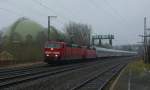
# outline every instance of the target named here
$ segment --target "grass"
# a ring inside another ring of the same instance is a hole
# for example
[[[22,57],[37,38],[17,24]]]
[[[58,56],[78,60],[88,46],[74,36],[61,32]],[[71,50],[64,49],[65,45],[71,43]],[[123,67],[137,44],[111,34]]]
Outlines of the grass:
[[[128,66],[128,69],[130,69],[134,72],[136,73],[140,73],[144,72],[144,69],[149,70],[150,70],[150,64],[145,64],[143,60],[139,60],[137,61],[136,61],[132,63],[131,62]]]
[[[150,71],[150,64],[145,64],[143,60],[138,58],[138,59],[133,62],[129,63],[126,68],[124,72],[122,73],[120,78],[118,80],[116,84],[113,89],[114,90],[127,90],[128,88],[128,86],[129,76],[131,80],[131,86],[133,90],[150,90],[149,88],[150,78],[149,73],[145,72],[144,68],[145,69],[148,71]],[[146,88],[148,89],[143,89]]]

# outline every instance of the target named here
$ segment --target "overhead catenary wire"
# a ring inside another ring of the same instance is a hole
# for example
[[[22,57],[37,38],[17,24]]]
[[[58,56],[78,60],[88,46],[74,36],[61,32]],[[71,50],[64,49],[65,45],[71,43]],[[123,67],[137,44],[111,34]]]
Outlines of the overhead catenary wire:
[[[108,6],[111,8],[115,15],[116,14],[119,18],[120,16],[120,19],[126,22],[126,24],[128,24],[126,20],[126,18],[125,18],[120,14],[118,10],[111,5],[109,1],[108,3],[108,0],[103,0],[107,5]]]
[[[103,9],[103,12],[110,15],[113,17],[120,19],[119,22],[124,23],[124,21],[125,19],[118,12],[115,8],[112,7],[109,3],[107,3],[107,1],[103,0],[103,1],[105,1],[106,4],[109,4],[107,6],[109,6],[111,9],[113,9],[114,14],[117,15],[115,16],[112,13],[105,11],[105,8],[99,5],[97,2],[94,1],[94,0],[88,0],[90,4],[93,5],[96,9],[99,9],[100,8]],[[126,24],[128,24],[127,21]],[[118,16],[116,17],[116,16]],[[118,17],[119,17],[119,18]],[[120,24],[120,23],[119,24]]]
[[[52,9],[46,5],[42,3],[38,0],[32,0],[34,3],[48,10],[51,15],[52,13],[56,15],[53,16],[58,16],[59,19],[60,16],[60,18],[64,20],[62,21],[63,20],[57,19],[58,20],[60,21],[58,22],[56,22],[62,24],[63,26],[64,22],[62,22],[68,19],[66,18],[68,17],[64,17],[62,16],[57,12],[56,12]],[[45,16],[47,15],[44,16],[48,17],[50,15]]]
[[[26,9],[30,9],[31,12],[37,15],[33,15],[36,16],[40,14],[40,17],[45,16],[45,14],[40,12],[39,10],[38,11],[36,10],[35,9],[33,10],[33,8],[32,7],[26,7]],[[24,11],[20,8],[19,7],[16,7],[18,5],[12,1],[8,1],[11,2],[10,4],[12,5],[13,4],[13,6],[15,6],[19,11]],[[29,12],[28,14],[30,14]],[[7,3],[8,4],[8,3]],[[37,14],[36,13],[37,13]]]
[[[31,0],[36,3],[42,7],[47,8],[45,9],[49,10],[50,13],[57,14],[53,16],[58,16],[65,20],[68,20],[68,18],[64,16],[63,16],[59,13],[49,7],[45,4],[40,2],[40,0]],[[70,19],[69,21],[71,21]]]
[[[20,10],[18,11],[11,9],[7,9],[6,7],[4,8],[5,7],[0,7],[0,11],[7,12],[11,14],[9,16],[15,15],[17,17],[22,18],[20,17],[25,17],[31,20],[36,21],[32,19],[31,18],[30,16],[26,16],[25,13],[18,12],[22,9],[18,9]],[[61,24],[63,23],[57,22]],[[44,21],[47,22],[47,21],[48,20]],[[8,2],[7,4],[9,4]],[[14,6],[16,6],[15,4]],[[11,4],[12,4],[12,3],[11,2]],[[36,13],[36,15],[37,15],[37,14]],[[41,17],[41,16],[40,15],[40,17]],[[46,17],[47,19],[47,16]],[[43,16],[43,18],[44,18],[44,17]]]
[[[30,17],[24,14],[26,13],[22,12],[23,10],[18,7],[15,6],[17,6],[16,2],[14,5],[13,1],[9,0],[9,3],[7,0],[7,5],[12,6],[14,7],[12,8],[16,7],[19,11],[19,12],[11,8],[12,9],[3,8],[1,6],[1,9],[4,9],[3,10],[14,14],[18,16],[25,17]],[[10,4],[10,2],[11,2],[11,3]]]
[[[25,13],[20,12],[20,9],[18,13],[18,11],[14,11],[14,10],[1,7],[0,6],[0,10],[11,13],[12,14],[19,17],[23,17],[30,18],[30,16],[25,15]]]
[[[27,16],[22,13],[9,9],[0,7],[0,12],[1,10],[6,12],[11,13],[12,16],[12,14],[18,17],[25,17],[30,19],[31,20],[29,16]]]
[[[22,16],[23,14],[17,12],[12,10],[0,7],[0,10],[8,12],[13,14],[17,16]]]
[[[70,10],[69,8],[65,8],[64,5],[61,5],[62,4],[60,0],[58,3],[61,4],[59,5],[61,9],[63,9],[68,13],[74,18],[77,17],[77,16],[79,14],[76,14],[80,12],[72,12],[75,10]],[[81,20],[78,18],[77,18],[80,22]],[[43,0],[45,1],[47,0]],[[79,17],[81,16],[78,16]]]
[[[67,20],[71,21],[68,17],[61,15],[62,14],[54,10],[47,5],[45,5],[47,4],[40,1],[42,0],[31,0],[34,2],[44,8],[48,10],[50,12],[48,13],[54,14],[62,19],[66,21],[66,20],[69,21]],[[98,6],[98,2],[97,4],[94,0],[87,0],[91,3],[89,4],[92,4],[96,9],[103,8],[103,11],[106,13],[108,13],[105,9],[104,11],[104,7],[103,7],[99,5]],[[109,4],[107,4],[111,7],[112,7],[113,12],[118,16],[118,17],[123,18],[118,12],[118,11]],[[58,23],[62,23],[60,24],[64,23],[62,20],[58,20],[61,21]],[[121,19],[121,20],[123,23],[125,19]],[[110,12],[109,14],[112,16],[113,16]],[[44,14],[42,12],[41,17],[42,15],[42,13],[44,17]],[[74,18],[73,14],[70,16],[73,16]],[[103,0],[106,2],[108,1]],[[21,16],[20,13],[19,15]],[[70,15],[70,12],[69,13]],[[45,16],[46,16],[46,15],[45,14]],[[48,16],[48,15],[47,14],[47,16]]]
[[[31,8],[33,7],[30,7],[34,13],[34,15],[32,15],[32,19],[34,17],[39,18],[43,17],[41,18],[46,19],[48,15],[45,14],[38,11],[34,11],[36,10]],[[25,16],[24,14],[26,13],[22,13],[20,12],[20,16],[24,16],[28,18],[29,17],[30,18],[29,14],[30,14],[29,12],[28,15]],[[10,7],[13,3],[13,6],[17,6],[18,5],[12,2],[11,3]],[[62,24],[65,22],[61,22],[59,19],[59,22],[56,23]],[[22,9],[17,7],[18,10],[19,8],[19,11],[23,11]],[[47,21],[48,20],[44,21],[47,22]],[[9,4],[8,2],[7,4]],[[11,11],[10,9],[9,11]],[[58,20],[58,19],[57,18],[57,20]]]
[[[114,16],[112,14],[106,11],[105,12],[105,8],[101,6],[93,0],[88,0],[89,4],[90,4],[98,10],[101,8],[103,11],[103,12],[108,14],[112,16],[113,18]]]

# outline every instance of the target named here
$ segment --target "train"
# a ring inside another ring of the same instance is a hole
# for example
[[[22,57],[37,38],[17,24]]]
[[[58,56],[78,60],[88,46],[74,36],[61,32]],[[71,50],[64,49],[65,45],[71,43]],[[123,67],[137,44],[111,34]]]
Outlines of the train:
[[[96,47],[97,58],[98,57],[116,57],[129,56],[135,56],[139,53],[135,52],[127,51],[120,50],[110,49],[98,47]]]
[[[47,41],[44,47],[44,62],[48,63],[49,64],[70,61],[77,61],[81,60],[83,61],[90,60],[98,58],[106,57],[123,56],[129,56],[136,55],[136,52],[123,51],[119,50],[108,49],[104,48],[94,47],[80,46],[76,44],[69,44],[65,42],[52,41],[48,41],[48,43]]]

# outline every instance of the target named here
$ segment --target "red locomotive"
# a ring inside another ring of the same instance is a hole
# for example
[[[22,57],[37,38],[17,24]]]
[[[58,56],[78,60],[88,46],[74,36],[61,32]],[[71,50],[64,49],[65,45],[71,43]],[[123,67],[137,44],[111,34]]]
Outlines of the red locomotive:
[[[48,41],[45,46],[44,49],[45,60],[44,61],[48,63],[52,63],[59,62],[64,61],[62,62],[66,61],[71,60],[69,61],[76,60],[81,60],[81,59],[83,60],[92,58],[96,58],[96,50],[92,48],[89,48],[81,47],[75,44],[70,45],[64,42]]]

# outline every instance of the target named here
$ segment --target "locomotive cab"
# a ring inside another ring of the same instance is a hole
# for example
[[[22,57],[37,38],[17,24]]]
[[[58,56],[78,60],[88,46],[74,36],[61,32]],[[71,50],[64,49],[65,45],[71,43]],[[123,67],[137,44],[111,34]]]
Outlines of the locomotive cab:
[[[64,48],[64,44],[65,43],[61,42],[50,41],[46,43],[45,46],[44,50],[45,54],[44,52],[45,56],[45,61],[46,61],[49,60],[47,61],[52,60],[56,60],[61,59],[61,57],[63,53]]]

